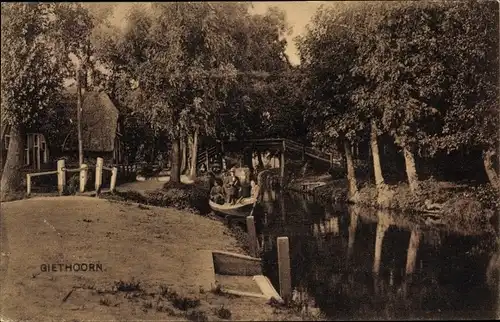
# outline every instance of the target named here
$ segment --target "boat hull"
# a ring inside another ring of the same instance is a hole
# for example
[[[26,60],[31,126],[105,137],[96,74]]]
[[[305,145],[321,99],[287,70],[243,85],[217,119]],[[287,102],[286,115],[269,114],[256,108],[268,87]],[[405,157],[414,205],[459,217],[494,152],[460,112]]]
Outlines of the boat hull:
[[[229,206],[226,204],[222,205],[209,201],[209,204],[212,210],[216,213],[221,214],[224,216],[241,217],[245,217],[249,216],[250,212],[251,212],[254,205],[255,200],[250,198],[246,198],[248,199],[244,199],[244,203],[239,203],[233,206]]]

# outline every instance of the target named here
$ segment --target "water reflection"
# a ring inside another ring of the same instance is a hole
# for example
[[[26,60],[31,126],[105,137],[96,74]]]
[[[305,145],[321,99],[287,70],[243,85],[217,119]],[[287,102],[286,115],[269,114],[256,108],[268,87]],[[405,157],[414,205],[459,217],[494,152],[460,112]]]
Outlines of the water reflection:
[[[276,257],[276,237],[287,235],[290,239],[290,253],[294,296],[309,313],[319,309],[332,319],[403,319],[492,318],[498,315],[498,280],[492,267],[492,254],[475,254],[471,251],[484,238],[480,236],[458,236],[445,231],[430,230],[405,220],[399,214],[369,210],[353,206],[345,207],[334,205],[325,207],[308,198],[302,198],[298,195],[275,194],[275,199],[269,198],[268,202],[274,204],[265,206],[268,212],[267,221],[262,230],[264,249],[265,272],[279,290]]]

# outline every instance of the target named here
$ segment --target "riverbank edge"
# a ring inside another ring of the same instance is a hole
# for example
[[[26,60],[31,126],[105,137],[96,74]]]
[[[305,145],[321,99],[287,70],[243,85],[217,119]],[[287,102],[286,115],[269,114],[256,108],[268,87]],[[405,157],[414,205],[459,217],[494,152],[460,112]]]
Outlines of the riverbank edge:
[[[417,223],[421,222],[426,216],[428,221],[436,222],[442,226],[461,233],[494,233],[498,235],[499,230],[498,223],[500,212],[500,202],[496,198],[494,191],[488,186],[474,187],[467,185],[453,185],[449,183],[430,180],[420,182],[422,192],[418,195],[412,194],[407,184],[387,185],[385,191],[387,198],[383,205],[377,203],[377,190],[374,184],[365,184],[358,188],[357,198],[348,200],[347,179],[334,179],[328,176],[307,176],[289,181],[283,188],[287,191],[313,196],[318,203],[328,205],[335,203],[351,204],[378,210],[395,211],[410,221]],[[426,200],[439,205],[442,209],[438,211],[430,211],[424,208]],[[322,183],[323,185],[310,189],[303,188],[312,183]]]
[[[173,188],[165,188],[169,186],[167,184],[166,187],[143,193],[132,191],[123,192],[115,191],[114,193],[108,192],[101,195],[100,198],[105,199],[111,202],[115,202],[135,205],[141,207],[171,208],[194,215],[207,218],[214,221],[225,223],[224,219],[212,213],[204,214],[193,208],[179,208],[172,206],[163,206],[156,204],[157,199],[155,198],[151,201],[148,197]],[[266,304],[279,310],[283,311],[293,319],[298,319],[304,321],[323,321],[323,317],[321,314],[317,315],[302,311],[302,303],[288,303],[287,305],[281,304],[275,301],[270,301]],[[238,254],[250,256],[250,252],[248,238],[248,232],[238,225],[226,226],[229,232],[228,237],[235,240],[239,249]],[[191,184],[194,189],[206,190],[207,178],[199,178]],[[259,251],[259,257],[262,257],[262,253]]]
[[[239,312],[239,315],[249,314],[245,305],[249,303],[254,306],[259,306],[267,312],[262,314],[267,315],[267,319],[282,319],[283,321],[294,320],[320,320],[322,319],[302,315],[291,307],[280,305],[271,301],[267,303],[265,301],[245,300],[240,304],[238,298],[240,296],[222,295],[217,288],[211,290],[213,294],[225,297],[236,303],[228,306],[234,314]],[[214,221],[213,225],[217,225],[213,217],[207,216],[200,216],[186,210],[180,210],[170,207],[158,207],[149,205],[145,206],[140,203],[119,201],[117,200],[107,200],[104,198],[98,198],[101,202],[109,201],[112,205],[113,203],[125,206],[132,210],[134,206],[139,207],[140,211],[145,211],[153,213],[159,210],[172,216],[188,216],[205,217]],[[91,202],[94,198],[82,196],[67,196],[63,197],[52,197],[46,198],[44,197],[32,198],[28,200],[20,200],[7,203],[12,207],[14,203],[17,206],[25,202],[31,203],[36,202],[63,202],[67,200],[75,202],[82,200],[86,202]],[[245,253],[241,247],[232,248],[231,245],[236,241],[234,236],[225,233],[220,235],[219,239],[234,252],[241,254]],[[9,253],[7,248],[3,250],[5,254],[2,254],[2,268],[7,272],[8,257]],[[6,218],[2,215],[2,227],[2,245],[5,247],[8,240],[3,220]],[[0,320],[5,320],[5,316],[1,316]],[[199,249],[192,249],[194,254]],[[5,280],[0,280],[2,287]],[[200,310],[196,309],[192,312],[197,312]],[[209,283],[209,278],[204,281]],[[150,286],[147,282],[145,285],[149,287]],[[214,248],[214,250],[223,248]],[[203,292],[208,291],[206,288]],[[199,299],[203,299],[200,295]],[[11,218],[16,217],[11,215]],[[241,308],[241,312],[238,310]]]

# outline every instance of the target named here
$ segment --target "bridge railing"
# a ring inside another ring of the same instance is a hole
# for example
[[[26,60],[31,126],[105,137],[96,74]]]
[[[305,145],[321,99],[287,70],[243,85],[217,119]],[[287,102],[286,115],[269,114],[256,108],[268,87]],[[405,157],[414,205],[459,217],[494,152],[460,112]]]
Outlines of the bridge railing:
[[[285,139],[285,146],[293,150],[295,150],[304,153],[304,154],[314,158],[319,159],[323,161],[333,163],[333,156],[331,153],[327,153],[310,147],[305,146],[304,144],[300,144],[294,141]]]
[[[209,170],[209,166],[210,166],[209,162],[210,158],[214,157],[217,153],[217,146],[213,146],[209,148],[204,150],[199,149],[198,152],[197,159],[197,163],[196,165],[198,170],[200,168],[202,164],[205,164],[207,171]]]

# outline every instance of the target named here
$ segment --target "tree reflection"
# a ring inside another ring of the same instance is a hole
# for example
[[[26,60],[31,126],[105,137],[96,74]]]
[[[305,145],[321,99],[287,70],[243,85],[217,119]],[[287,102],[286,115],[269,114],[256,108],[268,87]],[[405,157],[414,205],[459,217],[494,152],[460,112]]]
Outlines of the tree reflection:
[[[378,219],[376,233],[375,248],[375,252],[373,266],[373,272],[376,276],[379,274],[381,261],[382,249],[383,241],[385,234],[391,223],[391,220],[387,212],[379,210],[377,213],[377,217]]]
[[[348,231],[348,245],[347,258],[349,262],[351,258],[353,250],[354,242],[355,240],[359,217],[359,207],[353,206],[349,206],[348,210],[350,219]]]
[[[413,274],[413,273],[415,269],[417,254],[420,242],[421,237],[421,233],[419,229],[415,229],[411,231],[407,255],[406,268],[406,274],[409,275]]]

